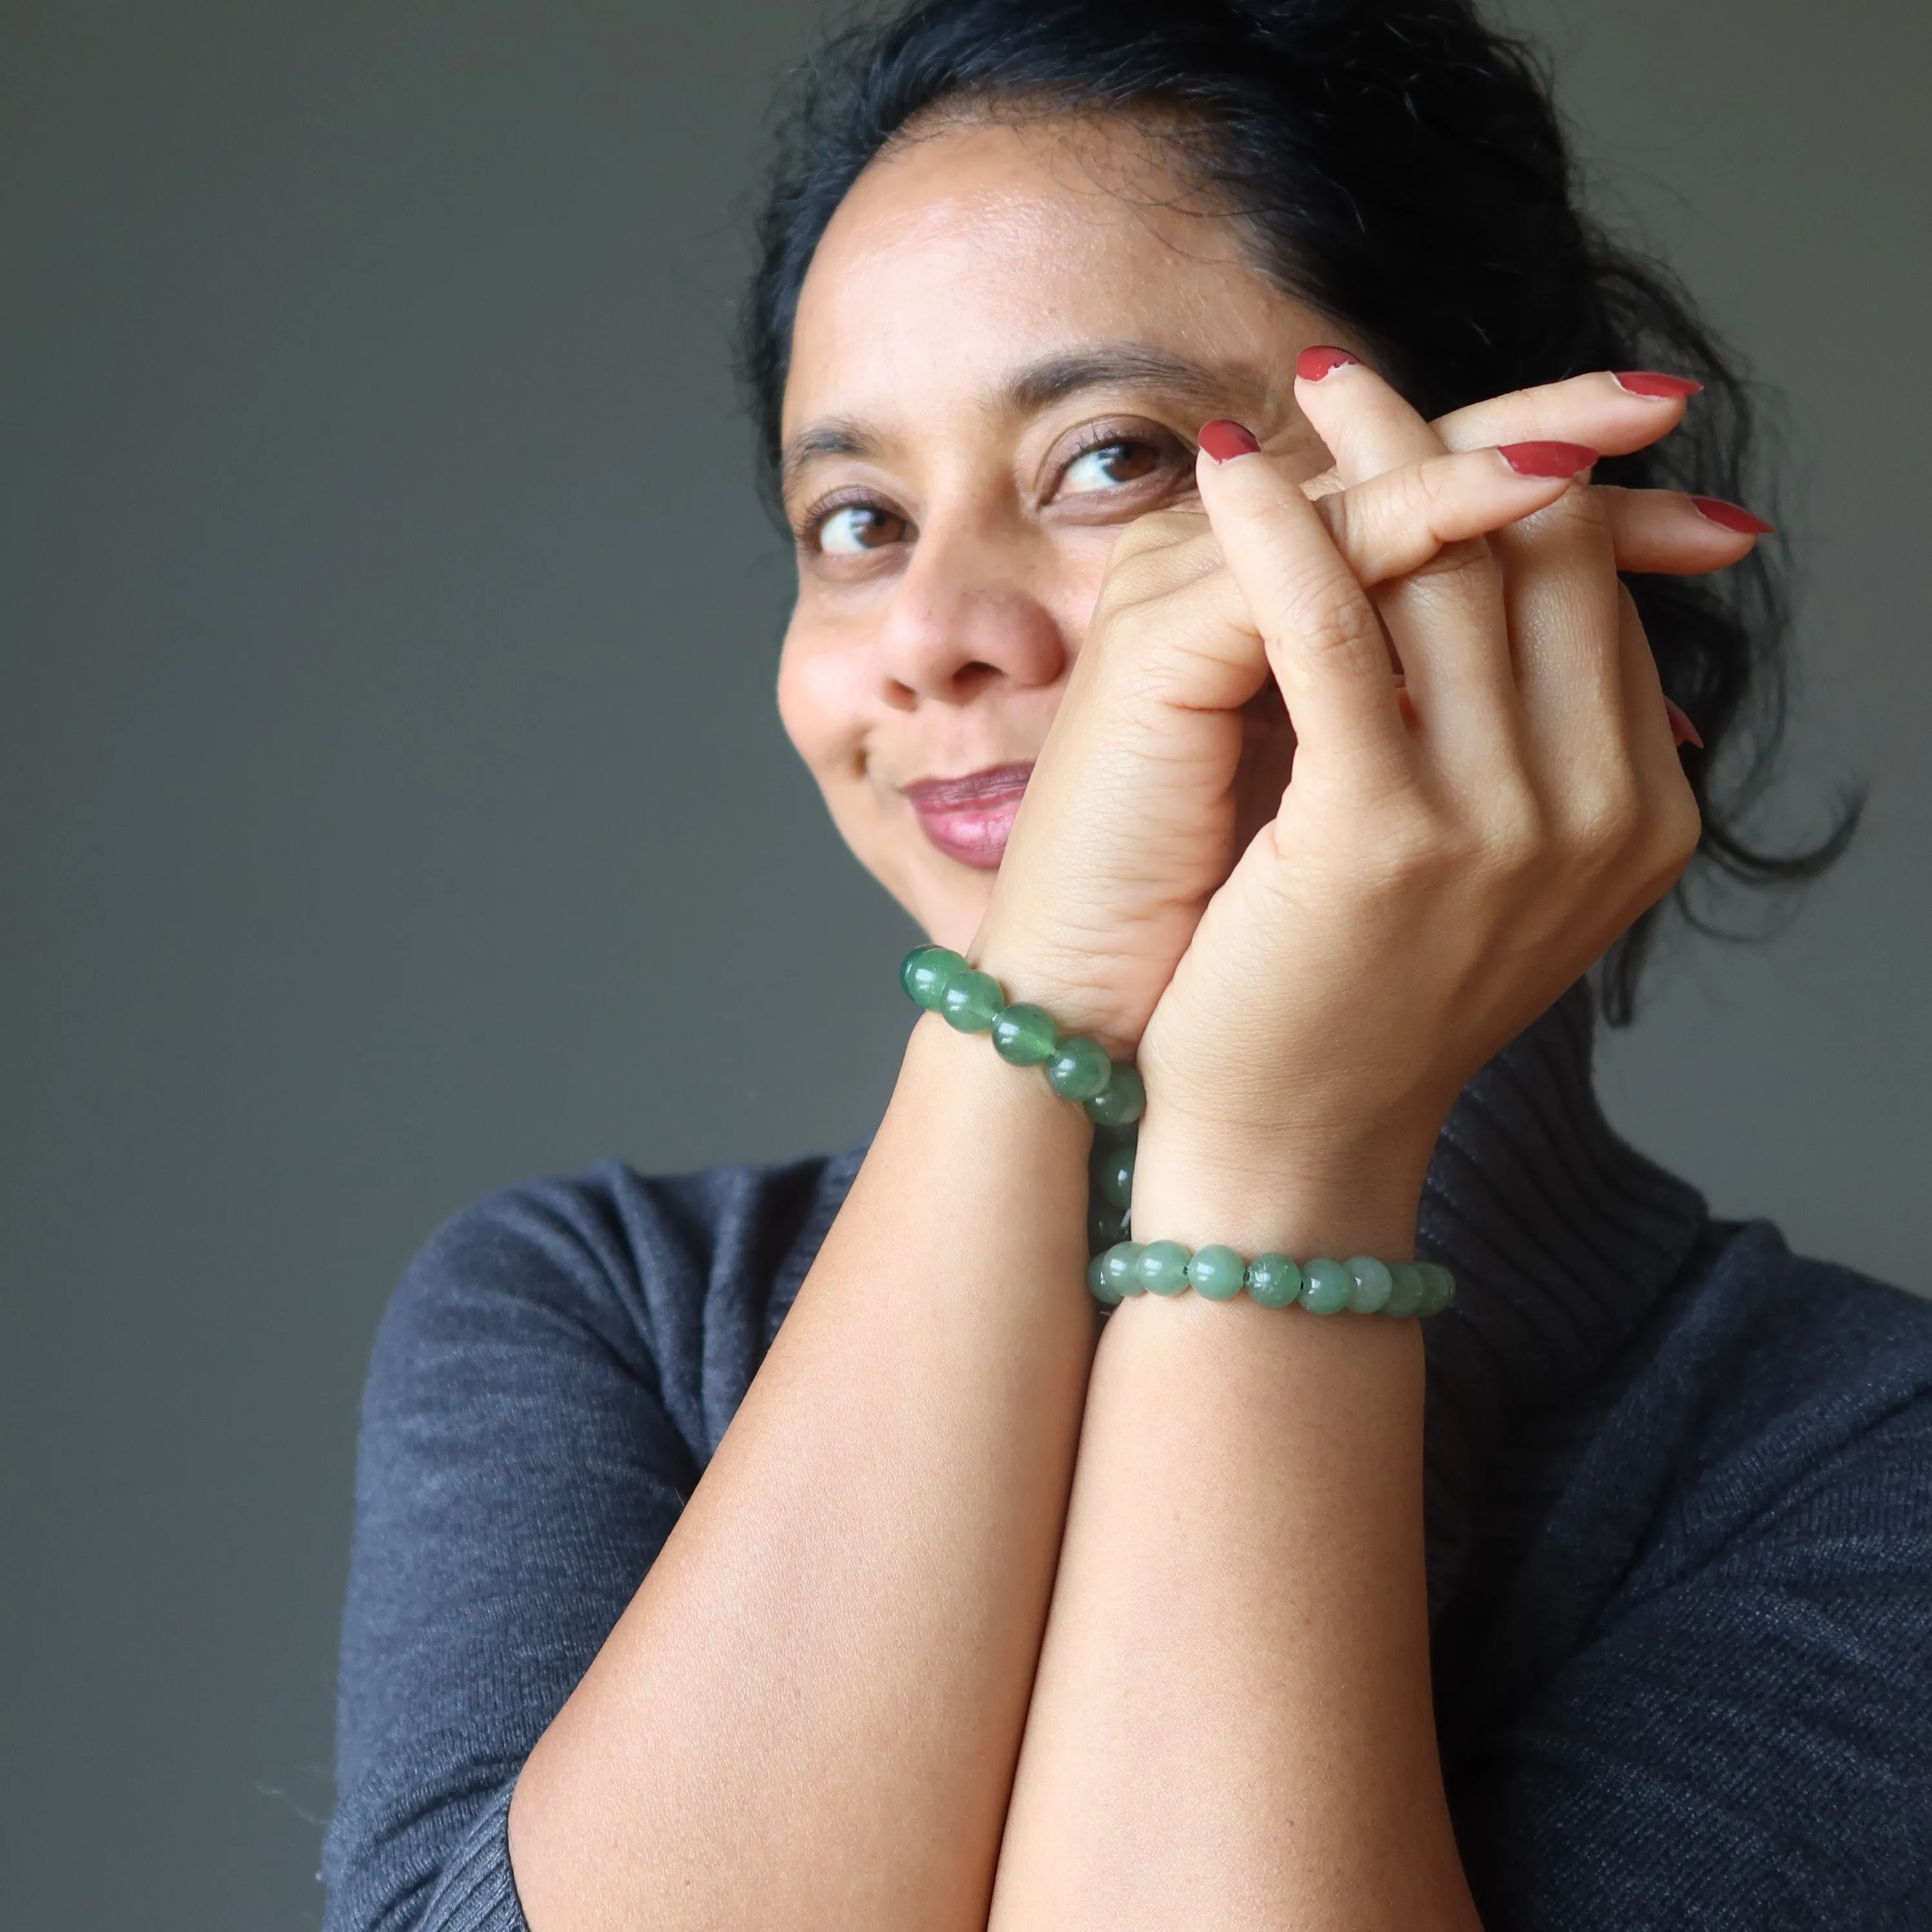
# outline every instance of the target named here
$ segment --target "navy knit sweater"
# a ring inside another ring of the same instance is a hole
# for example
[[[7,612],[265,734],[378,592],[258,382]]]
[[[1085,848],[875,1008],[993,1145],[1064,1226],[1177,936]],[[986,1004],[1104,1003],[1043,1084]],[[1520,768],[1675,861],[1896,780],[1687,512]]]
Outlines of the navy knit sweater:
[[[1490,1932],[1609,1932],[1609,1928],[1932,1928],[1932,1306],[1840,1269],[1792,1257],[1769,1226],[1714,1223],[1693,1190],[1639,1157],[1608,1129],[1590,1090],[1590,1012],[1580,990],[1515,1042],[1466,1089],[1440,1139],[1422,1212],[1421,1250],[1456,1270],[1460,1303],[1430,1324],[1426,1523],[1438,1726],[1450,1803],[1474,1894]],[[380,1328],[366,1394],[339,1696],[338,1807],[324,1853],[330,1932],[525,1932],[505,1846],[508,1796],[524,1757],[586,1669],[659,1550],[742,1399],[856,1171],[854,1156],[652,1180],[616,1166],[495,1196],[446,1226],[410,1268]]]

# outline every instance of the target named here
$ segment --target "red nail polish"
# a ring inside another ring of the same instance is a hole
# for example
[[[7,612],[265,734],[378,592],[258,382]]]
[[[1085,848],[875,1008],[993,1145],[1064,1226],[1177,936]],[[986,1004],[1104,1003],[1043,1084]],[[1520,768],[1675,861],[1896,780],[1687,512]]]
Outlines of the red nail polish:
[[[1342,349],[1329,346],[1313,346],[1303,350],[1298,358],[1296,372],[1298,380],[1311,382],[1319,382],[1340,368],[1358,364],[1360,359]]]
[[[1244,425],[1229,419],[1215,419],[1202,424],[1197,436],[1201,447],[1218,464],[1224,464],[1240,457],[1258,453],[1261,445]]]
[[[1698,512],[1709,520],[1732,532],[1760,536],[1774,532],[1775,526],[1742,507],[1719,499],[1694,495],[1690,499]]]
[[[1680,748],[1687,744],[1700,750],[1704,748],[1704,742],[1689,717],[1672,700],[1666,697],[1664,701],[1666,714],[1672,730],[1674,745]]]
[[[1590,468],[1598,459],[1599,452],[1586,446],[1563,441],[1536,440],[1498,446],[1498,454],[1519,474],[1536,478],[1572,477]]]
[[[1702,393],[1705,386],[1694,380],[1656,371],[1642,370],[1613,371],[1613,379],[1622,387],[1633,394],[1653,398],[1681,399]]]

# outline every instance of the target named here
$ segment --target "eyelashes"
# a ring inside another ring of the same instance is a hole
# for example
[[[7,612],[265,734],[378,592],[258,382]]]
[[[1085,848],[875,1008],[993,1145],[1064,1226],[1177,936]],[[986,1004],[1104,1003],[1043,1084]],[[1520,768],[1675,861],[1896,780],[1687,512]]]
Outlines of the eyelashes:
[[[1164,426],[1142,418],[1112,419],[1084,424],[1058,448],[1043,504],[1062,506],[1074,521],[1114,521],[1123,514],[1137,515],[1180,487],[1191,485],[1195,452],[1191,442]],[[860,565],[866,557],[892,550],[917,535],[915,523],[890,496],[874,488],[853,484],[832,490],[808,505],[794,520],[794,538],[800,550],[835,566]]]

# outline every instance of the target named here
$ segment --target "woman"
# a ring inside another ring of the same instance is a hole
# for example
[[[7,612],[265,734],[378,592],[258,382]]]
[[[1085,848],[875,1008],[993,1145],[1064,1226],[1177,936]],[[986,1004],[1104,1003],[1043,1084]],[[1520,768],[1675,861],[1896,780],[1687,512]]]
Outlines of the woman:
[[[938,942],[1144,1079],[1130,1248],[1088,1298],[1089,1117],[980,1038],[994,997],[936,955],[922,989],[968,1026],[920,1019],[886,1114],[864,1156],[650,1182],[616,1167],[483,1203],[430,1244],[386,1318],[369,1384],[342,1682],[340,1804],[327,1855],[332,1928],[1457,1927],[1929,1923],[1932,1310],[1731,1226],[1610,1134],[1588,1090],[1591,967],[1613,1016],[1626,1013],[1653,910],[1693,857],[1760,880],[1821,864],[1754,854],[1710,776],[1774,670],[1772,584],[1732,489],[1744,449],[1736,382],[1682,304],[1579,218],[1548,103],[1523,60],[1456,1],[936,0],[816,64],[766,214],[748,357],[771,478],[798,540],[800,588],[778,677],[784,720],[853,850]],[[1416,1304],[1415,1256],[1454,1268],[1458,1303],[1428,1323],[1312,1311],[1327,1255],[1353,1308]],[[1156,1238],[1195,1253],[1194,1292],[1129,1294]],[[1310,1261],[1298,1307],[1262,1291],[1270,1255]]]

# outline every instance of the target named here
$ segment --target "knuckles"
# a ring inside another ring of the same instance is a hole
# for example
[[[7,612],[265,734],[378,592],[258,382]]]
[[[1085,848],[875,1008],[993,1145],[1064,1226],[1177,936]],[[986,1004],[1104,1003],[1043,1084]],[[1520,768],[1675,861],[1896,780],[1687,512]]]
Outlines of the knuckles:
[[[1647,789],[1628,769],[1598,781],[1590,792],[1543,796],[1522,770],[1490,772],[1479,797],[1426,797],[1406,788],[1373,810],[1359,810],[1360,800],[1343,807],[1352,832],[1346,874],[1360,892],[1403,898],[1429,895],[1460,901],[1478,925],[1500,928],[1527,915],[1536,923],[1622,924],[1670,889],[1696,849],[1702,828],[1694,799],[1682,780]]]

